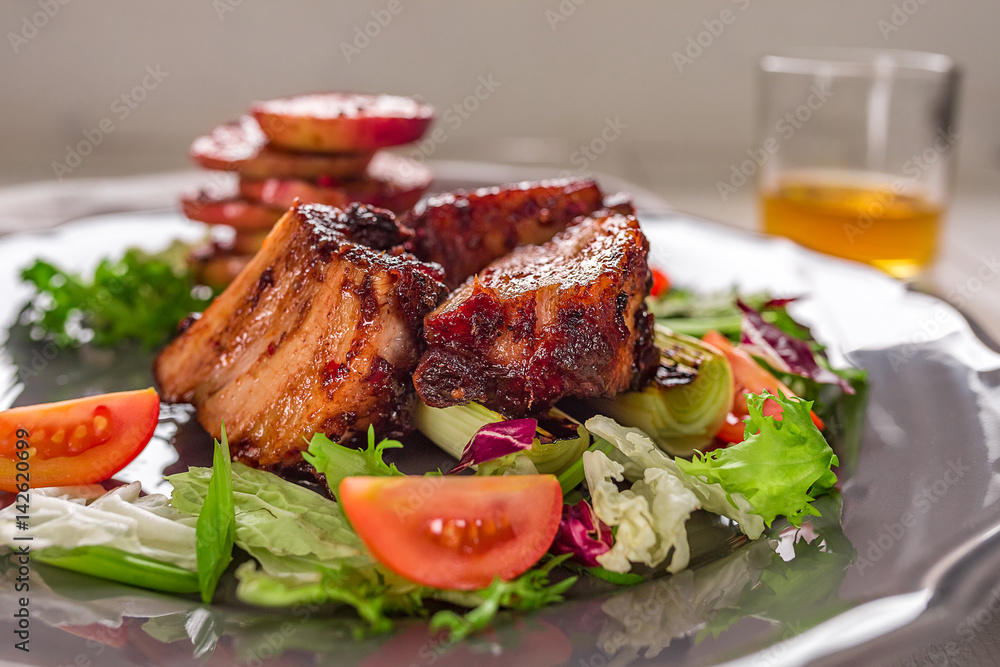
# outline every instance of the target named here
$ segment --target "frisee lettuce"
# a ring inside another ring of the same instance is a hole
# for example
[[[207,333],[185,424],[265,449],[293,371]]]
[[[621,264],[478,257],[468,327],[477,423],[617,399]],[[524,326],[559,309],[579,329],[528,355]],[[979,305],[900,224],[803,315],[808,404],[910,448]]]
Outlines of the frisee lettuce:
[[[765,392],[759,395],[747,394],[748,416],[745,428],[745,438],[743,442],[704,454],[699,453],[690,461],[679,459],[676,463],[684,472],[705,482],[720,484],[729,494],[740,493],[752,504],[754,513],[762,517],[769,527],[777,516],[785,515],[793,525],[800,526],[803,516],[820,514],[811,504],[814,498],[836,486],[837,478],[830,468],[838,464],[838,459],[810,417],[812,403],[796,397],[772,396]],[[762,414],[763,402],[769,398],[775,399],[782,409],[782,421]]]
[[[449,642],[460,641],[488,626],[502,607],[519,610],[532,610],[562,601],[563,595],[576,581],[576,577],[569,577],[553,584],[549,583],[551,570],[569,558],[569,553],[553,558],[543,565],[527,572],[510,581],[495,580],[488,588],[468,593],[442,591],[438,598],[465,606],[470,606],[478,600],[477,604],[468,612],[462,615],[449,610],[438,611],[431,619],[430,626],[431,631],[447,630]]]
[[[400,448],[404,445],[398,441],[385,438],[376,444],[374,426],[369,426],[367,437],[367,449],[353,449],[334,442],[324,435],[317,432],[310,441],[308,450],[303,453],[304,460],[325,476],[328,487],[336,496],[340,483],[344,478],[352,476],[380,476],[403,475],[394,464],[386,464],[383,459],[385,449]]]

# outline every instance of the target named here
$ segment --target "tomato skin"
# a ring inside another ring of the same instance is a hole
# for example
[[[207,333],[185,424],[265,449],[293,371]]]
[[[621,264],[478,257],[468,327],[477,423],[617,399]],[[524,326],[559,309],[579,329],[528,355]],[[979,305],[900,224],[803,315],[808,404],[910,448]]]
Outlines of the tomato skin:
[[[340,483],[338,496],[350,522],[374,557],[395,573],[419,584],[443,589],[472,590],[486,587],[497,577],[507,581],[529,569],[547,552],[556,535],[562,510],[562,492],[554,475],[517,475],[492,477],[459,476],[455,477],[347,477]]]
[[[652,276],[652,287],[650,292],[650,296],[657,297],[667,293],[671,287],[671,282],[668,276],[663,272],[657,269],[652,268],[650,269]]]
[[[746,351],[735,346],[724,336],[715,330],[710,330],[702,337],[703,341],[717,348],[726,355],[733,370],[735,386],[734,407],[716,436],[728,443],[738,443],[743,441],[745,429],[744,419],[748,414],[745,395],[749,393],[758,394],[765,390],[774,395],[782,393],[786,396],[795,396],[793,392],[769,372],[758,364]],[[781,408],[776,401],[768,399],[762,406],[762,414],[781,421]],[[811,412],[812,421],[821,429],[825,426],[815,412]]]
[[[29,488],[97,483],[107,480],[133,460],[149,442],[158,422],[160,404],[158,394],[152,389],[107,394],[55,403],[13,408],[0,413],[0,490],[25,492]]]

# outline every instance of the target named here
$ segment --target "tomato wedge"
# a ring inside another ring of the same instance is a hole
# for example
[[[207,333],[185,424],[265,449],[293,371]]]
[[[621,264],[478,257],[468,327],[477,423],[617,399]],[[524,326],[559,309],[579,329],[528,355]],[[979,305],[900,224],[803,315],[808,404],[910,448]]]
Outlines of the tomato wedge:
[[[443,589],[471,590],[486,587],[497,577],[507,581],[529,569],[547,552],[556,535],[562,510],[562,492],[554,475],[517,475],[492,477],[346,477],[339,486],[339,497],[347,517],[373,556],[392,571],[416,583]]]
[[[663,272],[655,268],[651,268],[652,284],[650,295],[654,297],[657,297],[667,293],[671,287],[671,282],[668,276]]]
[[[97,483],[108,479],[134,459],[151,439],[158,421],[160,403],[157,393],[152,389],[108,394],[48,404],[20,407],[0,412],[0,490],[24,492],[29,488]]]
[[[735,386],[735,392],[732,410],[716,437],[730,443],[743,442],[745,428],[744,419],[748,414],[745,395],[749,393],[758,394],[765,390],[774,395],[778,395],[779,390],[787,396],[794,396],[793,392],[769,372],[757,363],[749,353],[733,345],[724,335],[712,329],[704,335],[702,340],[723,352],[729,361],[733,370]],[[781,419],[781,407],[774,400],[766,400],[762,409],[763,415]],[[825,425],[813,411],[810,416],[818,428],[822,429]]]

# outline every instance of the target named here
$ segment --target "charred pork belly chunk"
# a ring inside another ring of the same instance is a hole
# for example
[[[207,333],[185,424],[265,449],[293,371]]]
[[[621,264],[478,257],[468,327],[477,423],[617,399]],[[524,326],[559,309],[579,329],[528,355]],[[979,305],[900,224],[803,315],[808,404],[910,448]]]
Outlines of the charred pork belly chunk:
[[[380,436],[400,435],[408,429],[408,413],[414,398],[411,376],[422,350],[422,318],[446,296],[440,267],[422,262],[399,248],[408,237],[389,212],[354,204],[345,211],[321,205],[300,205],[283,216],[247,267],[199,318],[187,322],[184,331],[156,358],[154,373],[165,401],[193,403],[204,428],[217,438],[224,422],[233,456],[255,466],[276,470],[301,469],[305,439],[319,432],[339,440],[364,431],[372,424]]]
[[[519,246],[544,243],[579,217],[589,215],[602,207],[602,194],[592,179],[563,179],[537,182],[525,182],[497,187],[483,188],[472,192],[458,191],[430,198],[424,207],[408,216],[406,223],[415,229],[416,237],[412,245],[414,254],[425,260],[435,262],[444,267],[449,285],[456,286]]]
[[[521,416],[545,410],[564,397],[611,396],[619,392],[640,387],[657,366],[659,355],[652,338],[652,316],[644,309],[652,278],[647,265],[648,243],[635,217],[606,212],[581,220],[541,246],[522,246],[471,278],[425,319],[424,333],[428,346],[415,372],[414,383],[423,401],[436,408],[476,401],[508,416]]]

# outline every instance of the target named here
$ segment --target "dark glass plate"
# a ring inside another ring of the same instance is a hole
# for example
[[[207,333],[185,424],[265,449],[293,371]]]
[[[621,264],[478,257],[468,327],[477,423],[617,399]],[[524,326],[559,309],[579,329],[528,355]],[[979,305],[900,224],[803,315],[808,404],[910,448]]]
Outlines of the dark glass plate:
[[[211,664],[544,665],[711,664],[735,660],[768,665],[870,659],[950,629],[986,595],[1000,571],[1000,358],[973,334],[962,315],[940,300],[914,293],[871,269],[811,253],[785,241],[751,235],[678,214],[643,216],[655,264],[667,270],[676,283],[708,291],[732,286],[805,297],[793,306],[795,315],[809,323],[838,363],[853,363],[870,370],[870,410],[860,453],[844,453],[851,475],[843,485],[843,521],[839,497],[820,499],[823,516],[797,531],[775,524],[768,539],[749,544],[718,523],[701,516],[692,523],[693,568],[626,589],[585,583],[563,604],[532,614],[504,614],[493,631],[445,651],[420,622],[404,622],[393,635],[355,639],[359,626],[352,618],[318,609],[256,610],[233,603],[232,591],[222,591],[223,602],[206,608],[193,599],[158,595],[33,564],[30,583],[30,654],[20,654],[13,646],[16,570],[0,575],[0,656],[30,664]],[[51,231],[0,237],[0,331],[10,331],[0,356],[0,408],[151,385],[149,352],[136,348],[58,352],[31,339],[27,328],[15,323],[29,291],[16,280],[17,271],[38,256],[81,270],[136,244],[154,251],[175,238],[197,239],[205,230],[171,212],[138,212],[88,218]],[[210,441],[183,406],[165,409],[154,443],[117,478],[142,481],[149,492],[169,492],[161,474],[209,463]],[[412,470],[439,465],[448,457],[416,440],[401,465]]]

